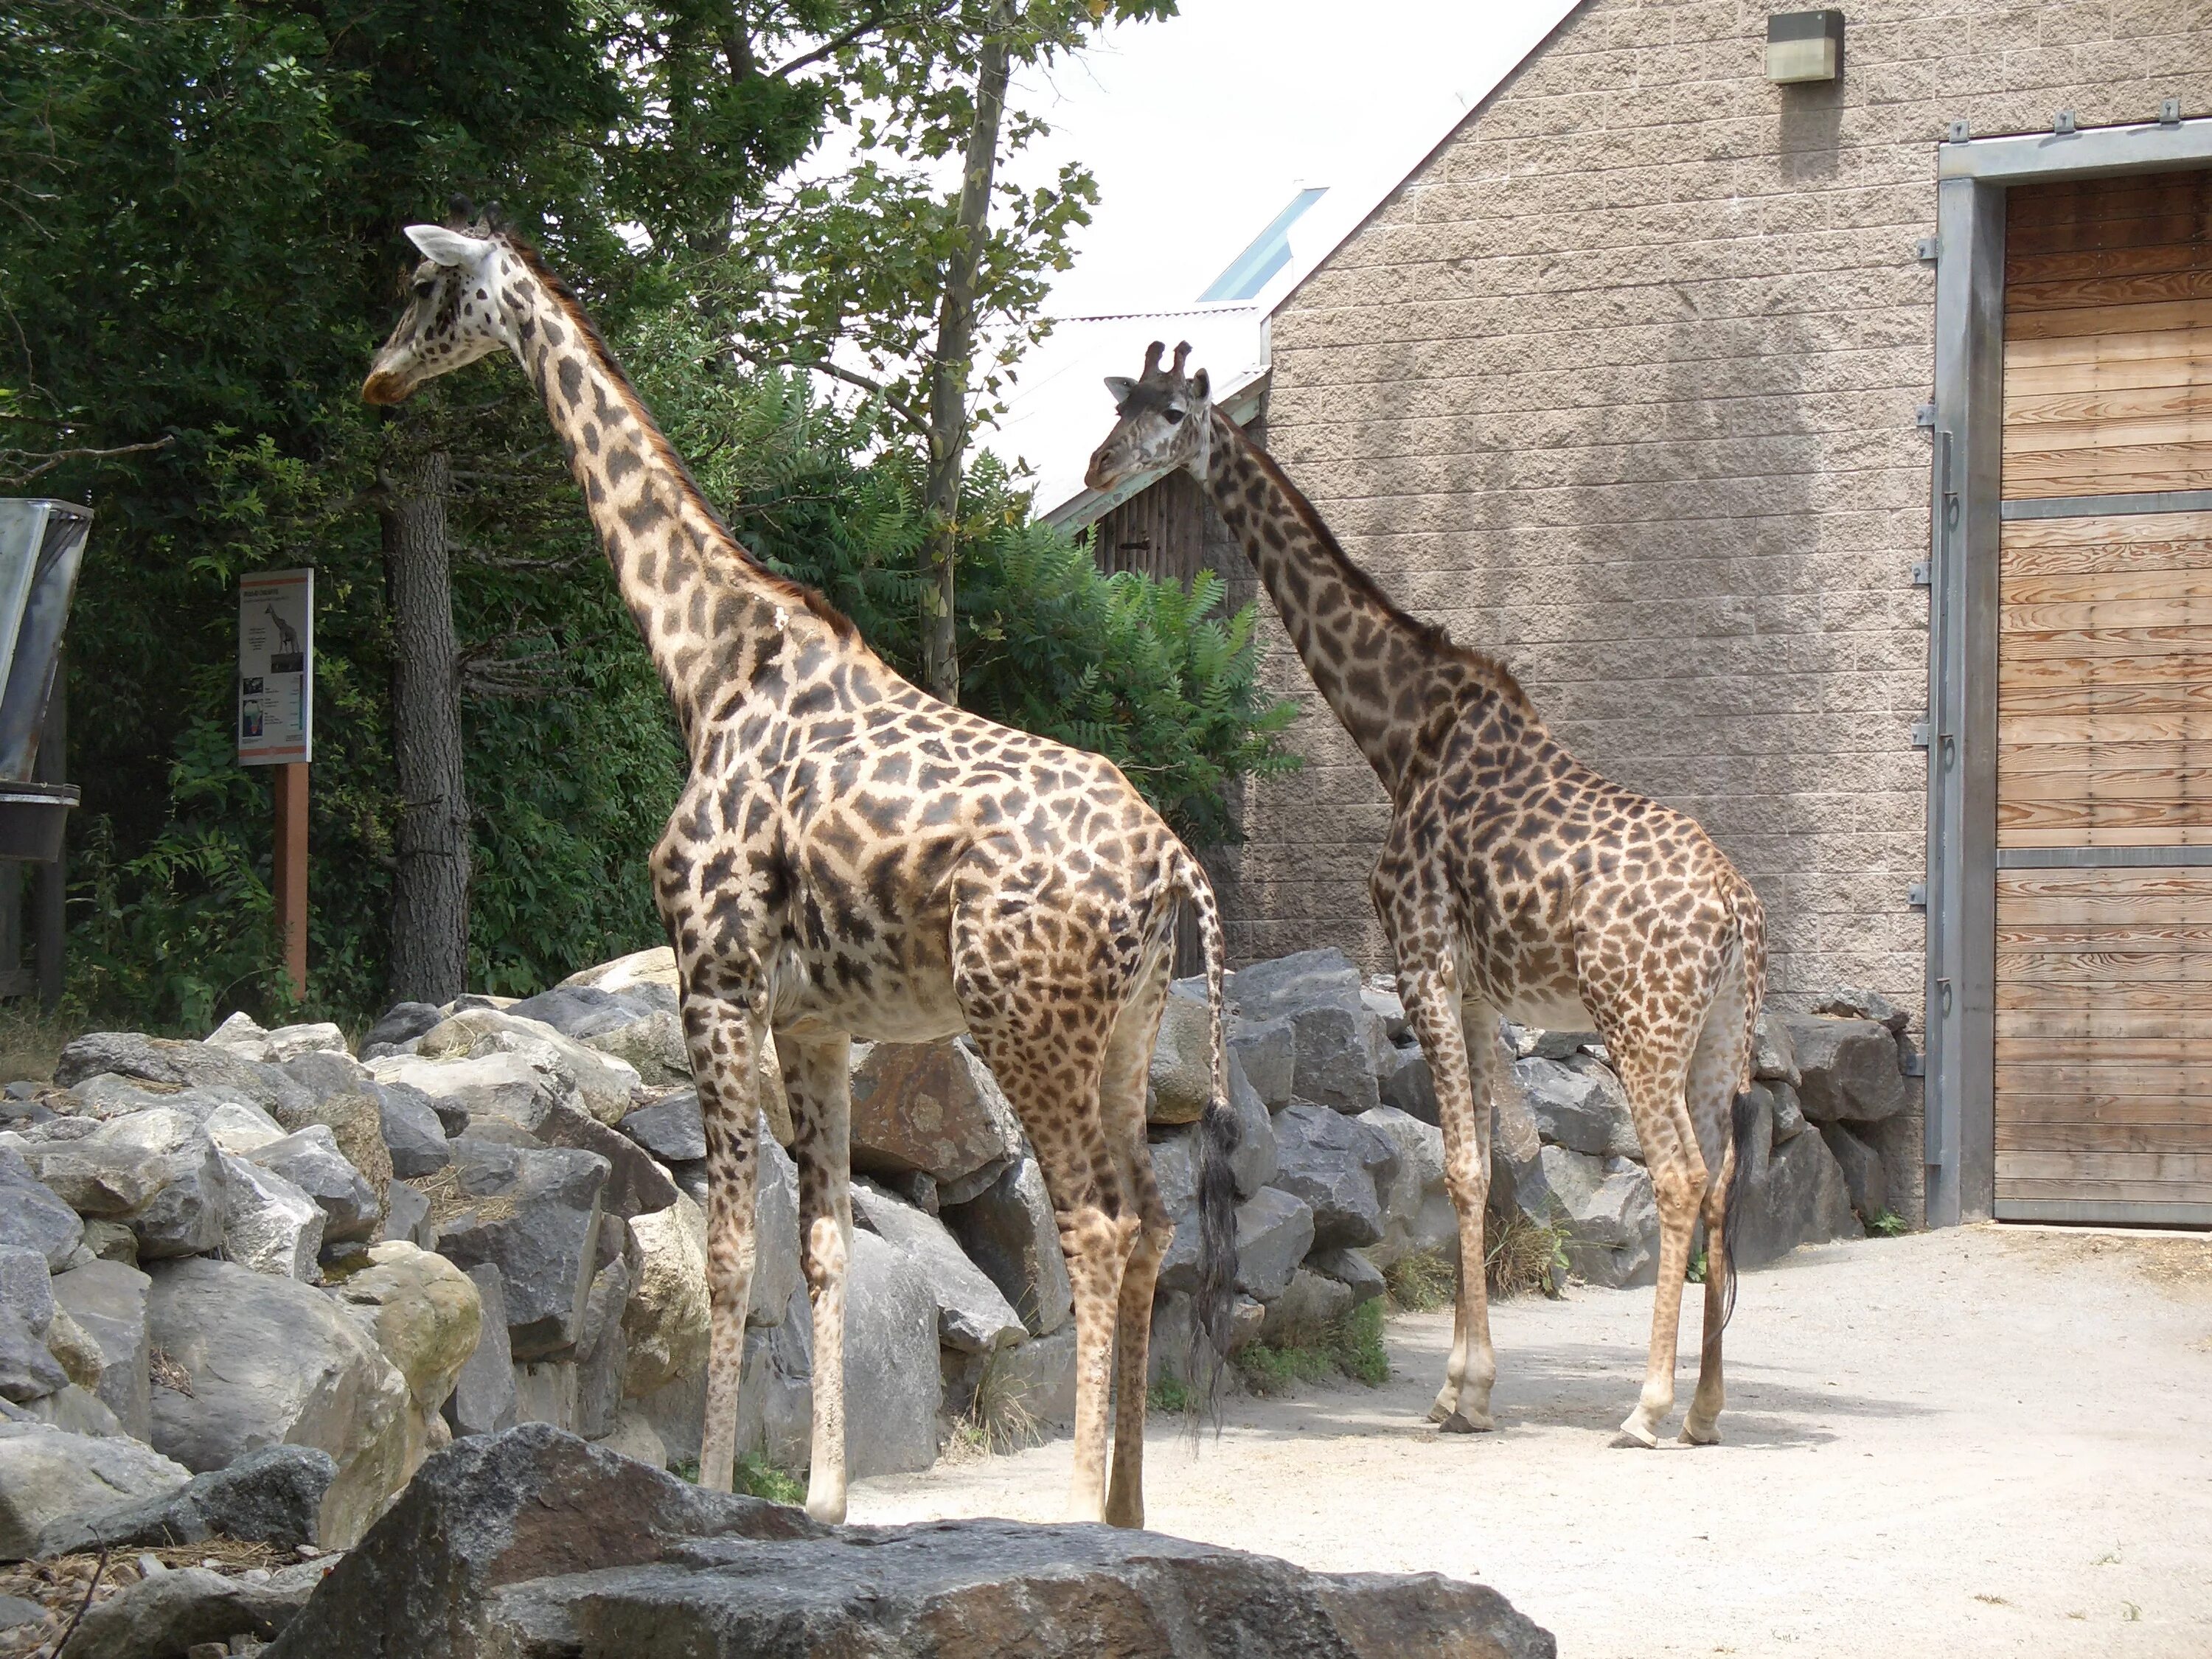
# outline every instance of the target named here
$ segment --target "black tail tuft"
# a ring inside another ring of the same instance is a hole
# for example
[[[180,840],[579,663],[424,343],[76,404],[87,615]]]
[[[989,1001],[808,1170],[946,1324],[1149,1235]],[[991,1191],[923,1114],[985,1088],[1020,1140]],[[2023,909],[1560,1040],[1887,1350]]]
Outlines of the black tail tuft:
[[[1237,1119],[1223,1096],[1212,1097],[1201,1116],[1197,1204],[1200,1236],[1198,1283],[1193,1302],[1191,1375],[1195,1404],[1202,1414],[1212,1415],[1218,1407],[1224,1363],[1231,1344],[1237,1264],[1236,1194],[1231,1163],[1242,1136]]]
[[[1733,1100],[1731,1116],[1733,1164],[1724,1195],[1718,1262],[1708,1266],[1723,1275],[1723,1329],[1732,1316],[1735,1302],[1738,1278],[1734,1250],[1749,1182],[1751,1146],[1762,1106],[1747,1092],[1739,1092]]]

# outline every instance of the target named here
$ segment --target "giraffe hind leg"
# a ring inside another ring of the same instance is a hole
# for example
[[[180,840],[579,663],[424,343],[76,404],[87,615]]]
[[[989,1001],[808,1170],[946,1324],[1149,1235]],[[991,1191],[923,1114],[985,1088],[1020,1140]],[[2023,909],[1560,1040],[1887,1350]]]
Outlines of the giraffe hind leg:
[[[778,1053],[793,1125],[802,1266],[809,1293],[813,1338],[812,1427],[806,1511],[813,1520],[836,1524],[846,1518],[848,1487],[843,1352],[847,1279],[852,1249],[849,1168],[849,1040],[842,1036],[813,1043],[778,1036]]]
[[[1717,1420],[1725,1401],[1721,1348],[1735,1282],[1729,1229],[1735,1221],[1729,1212],[1748,1170],[1757,1108],[1737,1096],[1738,1086],[1749,1073],[1747,990],[1737,969],[1716,998],[1692,1058],[1687,1085],[1689,1104],[1710,1178],[1701,1204],[1706,1234],[1706,1270],[1698,1378],[1680,1437],[1686,1444],[1713,1444],[1720,1440]]]
[[[1646,1036],[1617,1045],[1621,1079],[1628,1095],[1639,1139],[1645,1150],[1660,1218],[1660,1252],[1645,1382],[1638,1404],[1620,1426],[1620,1442],[1646,1448],[1656,1446],[1658,1426],[1673,1410],[1680,1307],[1696,1220],[1706,1197],[1708,1174],[1685,1093],[1689,1057],[1686,1042]]]
[[[1148,963],[1135,992],[1117,1017],[1099,1084],[1102,1126],[1118,1158],[1125,1188],[1140,1225],[1123,1270],[1114,1346],[1115,1413],[1110,1478],[1104,1517],[1115,1527],[1140,1528],[1144,1522],[1142,1472],[1149,1371],[1150,1328],[1157,1277],[1173,1231],[1152,1175],[1147,1140],[1146,1098],[1150,1060],[1158,1034],[1171,963],[1163,950]]]
[[[744,1326],[756,1256],[755,1218],[757,1123],[756,1053],[760,1029],[747,1000],[702,991],[688,978],[682,1004],[687,1044],[698,1085],[708,1152],[708,1203],[707,1248],[710,1312],[710,1343],[699,1482],[707,1490],[728,1492],[733,1483],[738,1400],[742,1370]]]

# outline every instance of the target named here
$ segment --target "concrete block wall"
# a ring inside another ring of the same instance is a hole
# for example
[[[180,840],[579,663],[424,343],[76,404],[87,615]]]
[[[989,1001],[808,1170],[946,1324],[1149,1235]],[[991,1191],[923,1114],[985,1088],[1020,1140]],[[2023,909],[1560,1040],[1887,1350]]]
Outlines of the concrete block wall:
[[[2086,126],[2154,118],[2164,97],[2212,114],[2212,0],[1867,0],[1850,7],[1841,86],[1775,88],[1763,78],[1766,6],[1716,0],[1593,0],[1577,11],[1276,314],[1266,441],[1352,552],[1409,608],[1509,661],[1565,742],[1613,778],[1695,814],[1757,885],[1771,910],[1773,998],[1796,1007],[1838,984],[1869,985],[1916,1013],[1923,1001],[1923,922],[1906,893],[1923,876],[1925,759],[1909,738],[1926,704],[1927,599],[1909,571],[1928,550],[1929,446],[1914,411],[1931,393],[1934,277],[1913,246],[1936,228],[1936,144],[1957,117],[1984,135],[2048,128],[2063,108]],[[1247,843],[1228,860],[1232,957],[1246,961],[1333,942],[1388,965],[1364,886],[1389,816],[1380,787],[1316,696],[1271,613],[1266,620],[1268,684],[1308,706],[1292,739],[1309,759],[1301,775],[1247,791]]]

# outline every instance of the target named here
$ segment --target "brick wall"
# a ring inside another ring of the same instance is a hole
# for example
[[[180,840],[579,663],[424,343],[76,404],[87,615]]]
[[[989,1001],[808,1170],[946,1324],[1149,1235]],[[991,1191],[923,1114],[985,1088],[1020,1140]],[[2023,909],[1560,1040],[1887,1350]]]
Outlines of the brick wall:
[[[1935,145],[1954,117],[1984,134],[2044,129],[2066,107],[2086,126],[2150,118],[2171,95],[2191,115],[2212,112],[2212,0],[2076,0],[2027,6],[1976,0],[1869,0],[1850,6],[1841,87],[1774,88],[1763,80],[1764,5],[1590,0],[1276,314],[1267,441],[1352,553],[1407,605],[1510,663],[1565,742],[1609,775],[1694,813],[1757,885],[1771,910],[1775,998],[1793,1006],[1838,984],[1870,985],[1916,1012],[1922,1002],[1923,922],[1905,896],[1924,870],[1924,756],[1909,740],[1925,705],[1927,603],[1909,568],[1927,552],[1929,453],[1913,412],[1931,394],[1933,270],[1915,261],[1914,239],[1935,231]],[[1388,816],[1381,789],[1311,689],[1270,613],[1268,680],[1308,706],[1293,738],[1309,760],[1302,775],[1248,792],[1245,845],[1233,859],[1231,957],[1242,961],[1332,942],[1388,964],[1364,887]]]

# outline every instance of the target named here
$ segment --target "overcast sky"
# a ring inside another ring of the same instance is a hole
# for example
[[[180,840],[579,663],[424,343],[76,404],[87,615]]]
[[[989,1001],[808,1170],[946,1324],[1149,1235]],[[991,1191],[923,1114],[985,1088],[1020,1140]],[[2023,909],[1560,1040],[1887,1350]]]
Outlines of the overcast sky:
[[[1095,48],[1019,88],[1019,102],[1047,118],[1054,133],[1017,165],[1016,179],[1046,177],[1063,159],[1081,158],[1097,176],[1102,200],[1050,307],[1059,316],[1188,301],[1305,185],[1353,190],[1406,169],[1564,15],[1572,0],[1183,0],[1177,18],[1109,30]]]

